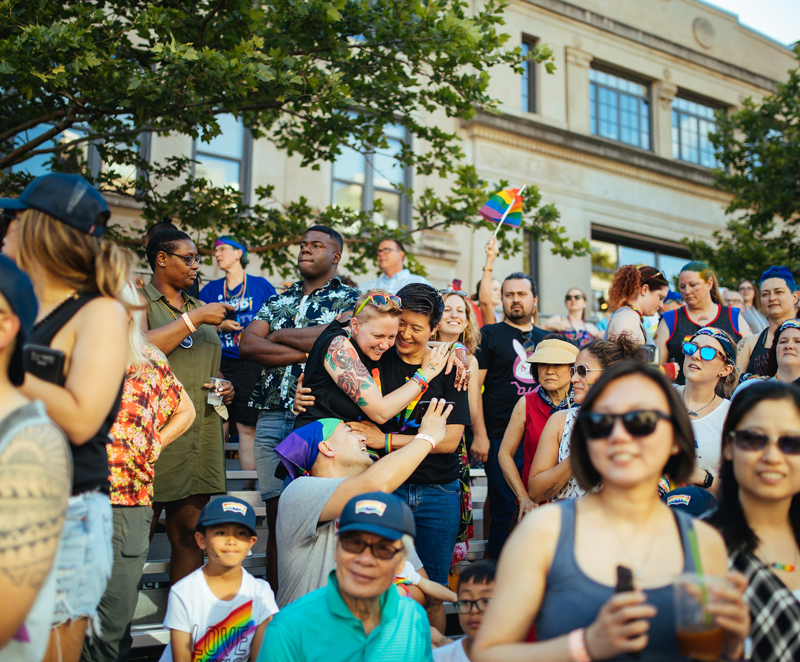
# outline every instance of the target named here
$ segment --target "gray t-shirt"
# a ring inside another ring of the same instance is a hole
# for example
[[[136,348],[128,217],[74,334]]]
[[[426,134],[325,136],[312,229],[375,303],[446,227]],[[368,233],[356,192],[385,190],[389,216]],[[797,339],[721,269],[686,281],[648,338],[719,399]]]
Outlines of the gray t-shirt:
[[[319,518],[324,508],[338,487],[346,478],[334,478],[306,476],[293,480],[281,494],[276,526],[279,585],[277,601],[281,608],[310,592],[327,585],[329,572],[335,568],[334,553],[338,520],[320,523]],[[423,566],[415,552],[408,559],[418,571]]]

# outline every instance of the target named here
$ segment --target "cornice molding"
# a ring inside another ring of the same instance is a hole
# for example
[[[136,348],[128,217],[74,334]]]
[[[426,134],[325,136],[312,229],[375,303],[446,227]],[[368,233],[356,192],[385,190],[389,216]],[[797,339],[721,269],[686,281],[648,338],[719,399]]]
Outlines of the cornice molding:
[[[571,132],[534,121],[509,115],[495,115],[480,111],[473,119],[463,125],[471,138],[483,139],[602,170],[724,203],[730,201],[730,195],[713,187],[714,177],[708,170],[660,157],[655,154],[596,137]]]
[[[759,88],[774,92],[776,88],[776,81],[764,76],[683,46],[604,16],[561,0],[522,0],[525,2],[603,31],[653,49],[693,63],[721,74],[746,82]]]

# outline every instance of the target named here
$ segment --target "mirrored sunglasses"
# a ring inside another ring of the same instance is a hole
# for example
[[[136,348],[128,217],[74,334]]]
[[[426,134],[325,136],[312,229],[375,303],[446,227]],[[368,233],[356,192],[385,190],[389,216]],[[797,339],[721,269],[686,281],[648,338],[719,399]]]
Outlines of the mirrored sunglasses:
[[[402,307],[401,299],[395,295],[388,295],[388,297],[381,294],[374,294],[368,296],[362,303],[356,311],[354,315],[358,315],[368,302],[369,302],[378,307],[385,305],[391,301],[395,302],[400,307]]]
[[[603,372],[605,369],[596,369],[588,368],[585,364],[581,364],[570,367],[570,373],[571,377],[577,374],[579,378],[586,378],[588,373],[588,372],[595,371]]]
[[[691,342],[685,342],[682,347],[683,354],[687,356],[693,356],[699,352],[699,357],[705,361],[711,361],[718,357],[724,361],[728,358],[722,353],[711,347],[706,346],[700,347],[696,344]]]

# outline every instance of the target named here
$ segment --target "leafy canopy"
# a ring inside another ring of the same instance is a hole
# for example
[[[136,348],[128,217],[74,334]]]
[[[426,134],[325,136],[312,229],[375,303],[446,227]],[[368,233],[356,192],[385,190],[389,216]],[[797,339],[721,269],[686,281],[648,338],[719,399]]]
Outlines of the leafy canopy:
[[[717,116],[718,131],[710,136],[722,168],[716,171],[716,185],[733,196],[726,211],[735,217],[728,223],[726,232],[714,232],[716,247],[702,241],[684,239],[694,259],[700,259],[712,265],[724,285],[735,287],[742,279],[757,279],[770,265],[784,265],[800,275],[800,246],[795,231],[800,221],[800,69],[790,70],[787,82],[777,84],[776,92],[758,105],[748,98],[741,109],[730,115],[720,111]],[[794,48],[800,63],[800,45]]]
[[[447,177],[451,193],[441,199],[430,188],[420,192],[398,187],[414,204],[414,233],[460,225],[475,227],[486,224],[475,212],[506,181],[490,184],[464,163],[456,133],[443,129],[473,116],[478,108],[496,111],[497,103],[487,92],[492,67],[510,67],[522,74],[524,59],[519,48],[506,48],[508,36],[502,33],[504,1],[489,0],[472,16],[467,2],[454,0],[274,0],[265,4],[244,0],[165,1],[99,0],[59,3],[46,0],[1,0],[0,5],[0,169],[14,169],[0,180],[0,195],[16,195],[27,182],[26,160],[48,158],[53,169],[79,170],[103,189],[136,201],[148,226],[169,215],[197,237],[199,246],[208,250],[217,234],[238,233],[263,257],[263,266],[289,274],[293,260],[284,248],[296,242],[310,224],[318,222],[336,226],[350,237],[351,268],[361,272],[380,238],[389,234],[409,240],[402,227],[388,231],[370,214],[338,208],[311,209],[306,199],[275,201],[273,187],[258,188],[254,204],[246,205],[238,191],[192,176],[192,160],[184,155],[150,160],[144,148],[146,134],[182,133],[207,142],[221,133],[218,117],[226,112],[239,116],[255,138],[264,137],[312,169],[335,159],[345,145],[364,152],[388,147],[381,127],[399,122],[413,139],[396,157],[419,174]],[[541,206],[539,193],[530,185],[524,227],[536,237],[552,241],[554,251],[567,256],[587,251],[586,241],[569,242],[553,205]],[[527,56],[553,73],[552,50],[541,44]],[[91,173],[85,146],[93,144],[106,167]],[[502,251],[518,251],[523,241],[502,229]],[[134,244],[140,240],[128,227],[111,228],[119,240]]]

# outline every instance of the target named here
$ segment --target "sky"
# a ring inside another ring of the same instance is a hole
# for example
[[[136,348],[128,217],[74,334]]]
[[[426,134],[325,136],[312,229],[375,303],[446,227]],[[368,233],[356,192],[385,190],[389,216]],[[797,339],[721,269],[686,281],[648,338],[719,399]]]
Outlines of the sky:
[[[800,40],[800,0],[700,0],[703,2],[737,15],[740,24],[753,29],[785,45],[789,45]]]

